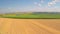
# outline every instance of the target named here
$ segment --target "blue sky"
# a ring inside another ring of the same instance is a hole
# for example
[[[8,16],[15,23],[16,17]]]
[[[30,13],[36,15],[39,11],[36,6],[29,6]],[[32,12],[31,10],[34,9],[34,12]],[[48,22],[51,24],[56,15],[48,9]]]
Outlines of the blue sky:
[[[60,11],[59,8],[60,10],[60,0],[0,0],[0,12],[10,12],[23,11]]]

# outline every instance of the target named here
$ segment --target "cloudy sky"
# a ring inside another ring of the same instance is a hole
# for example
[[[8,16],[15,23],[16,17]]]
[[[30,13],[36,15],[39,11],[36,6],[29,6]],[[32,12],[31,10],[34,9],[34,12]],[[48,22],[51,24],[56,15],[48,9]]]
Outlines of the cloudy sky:
[[[53,11],[60,12],[60,0],[0,0],[0,13],[8,12],[12,12],[23,11],[46,11],[50,12]]]

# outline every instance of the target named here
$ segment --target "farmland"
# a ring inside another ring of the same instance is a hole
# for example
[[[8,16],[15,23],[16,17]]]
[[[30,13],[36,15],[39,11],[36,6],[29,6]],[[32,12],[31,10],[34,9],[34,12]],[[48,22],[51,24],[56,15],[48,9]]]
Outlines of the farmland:
[[[54,18],[55,19],[60,18],[60,13],[51,13],[53,12],[49,13],[45,12],[44,13],[42,12],[38,13],[40,12],[34,12],[32,13],[15,13],[5,14],[1,15],[2,17],[9,18],[44,18],[44,19],[48,18],[46,19],[50,18]]]
[[[0,33],[3,34],[60,34],[60,19],[58,19],[56,18],[60,18],[60,13],[7,13],[9,14],[5,13],[7,14],[0,14],[0,17],[2,17],[4,18],[0,18]],[[22,18],[43,18],[41,19],[20,19]],[[11,18],[19,18],[17,19],[9,19]],[[48,18],[55,18],[53,19],[47,19]],[[45,17],[46,19],[44,19]]]
[[[60,34],[60,19],[16,19],[4,18],[0,18],[0,34]]]

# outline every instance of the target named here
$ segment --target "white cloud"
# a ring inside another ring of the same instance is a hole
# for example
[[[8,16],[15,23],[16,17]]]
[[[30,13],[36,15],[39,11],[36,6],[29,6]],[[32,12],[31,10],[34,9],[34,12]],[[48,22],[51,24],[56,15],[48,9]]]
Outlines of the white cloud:
[[[58,2],[60,2],[60,0],[53,0],[50,2],[48,2],[48,5],[49,7],[54,5]]]
[[[41,7],[41,4],[38,4],[39,7]]]
[[[13,8],[8,8],[6,9],[11,10]]]
[[[34,2],[35,6],[40,7],[41,7],[41,4],[37,2]]]
[[[36,5],[39,3],[35,2],[33,3]]]
[[[60,2],[60,0],[51,0],[55,2]]]
[[[41,0],[41,3],[44,3],[44,0]]]
[[[58,8],[57,6],[54,5],[57,4],[57,2],[60,2],[60,0],[52,0],[51,2],[48,2],[48,6],[45,6],[45,7],[41,7],[43,2],[44,3],[44,0],[42,0],[40,1],[41,3],[38,2],[34,4],[36,4],[37,7],[34,9],[35,11],[49,11],[50,12],[52,11],[52,12],[54,11],[54,12],[56,11],[56,12],[60,12],[60,8]],[[51,7],[50,9],[49,7]],[[48,7],[48,6],[50,6]]]
[[[56,4],[55,2],[50,2],[49,1],[48,6],[52,6]]]

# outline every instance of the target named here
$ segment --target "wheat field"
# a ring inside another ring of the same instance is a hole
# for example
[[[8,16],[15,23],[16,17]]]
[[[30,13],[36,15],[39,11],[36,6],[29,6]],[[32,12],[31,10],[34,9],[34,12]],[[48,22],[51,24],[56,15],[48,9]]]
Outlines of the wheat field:
[[[4,18],[0,18],[0,34],[60,34],[60,19],[16,19]]]

